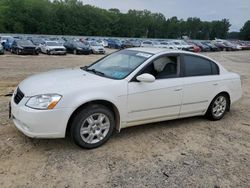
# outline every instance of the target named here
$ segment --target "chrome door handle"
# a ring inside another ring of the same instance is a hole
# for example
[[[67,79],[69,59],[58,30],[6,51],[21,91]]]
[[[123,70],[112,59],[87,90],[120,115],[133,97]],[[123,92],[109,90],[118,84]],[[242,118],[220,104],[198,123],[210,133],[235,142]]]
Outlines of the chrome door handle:
[[[178,88],[174,89],[174,91],[181,91],[183,89],[181,88]]]

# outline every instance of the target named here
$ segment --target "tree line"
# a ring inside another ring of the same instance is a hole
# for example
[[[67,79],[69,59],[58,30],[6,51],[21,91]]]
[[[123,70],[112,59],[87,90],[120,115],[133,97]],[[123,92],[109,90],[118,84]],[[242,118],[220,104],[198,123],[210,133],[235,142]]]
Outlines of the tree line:
[[[198,18],[194,17],[185,20],[174,17],[166,19],[162,13],[153,13],[147,10],[129,10],[126,14],[117,9],[111,9],[107,10],[88,5],[83,4],[83,2],[78,0],[0,0],[0,33],[13,33],[36,34],[76,35],[83,36],[102,36],[148,38],[179,38],[183,36],[187,36],[193,39],[203,39],[226,38],[230,35],[228,32],[231,25],[228,19],[217,20],[209,22],[207,21],[202,21]],[[249,29],[245,29],[242,29],[242,33],[248,33],[240,36],[245,38],[245,35],[249,35]]]

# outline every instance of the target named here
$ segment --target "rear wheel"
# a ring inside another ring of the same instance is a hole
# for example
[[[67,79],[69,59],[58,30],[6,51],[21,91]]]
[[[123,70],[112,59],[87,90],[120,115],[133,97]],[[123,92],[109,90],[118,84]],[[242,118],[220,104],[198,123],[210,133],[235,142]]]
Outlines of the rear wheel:
[[[102,105],[93,104],[88,106],[77,113],[74,118],[71,124],[71,137],[75,143],[79,146],[83,148],[90,149],[95,148],[105,143],[110,137],[111,136],[115,126],[115,123],[114,116],[111,110],[110,110],[106,107]]]
[[[213,100],[210,105],[207,111],[206,115],[209,119],[214,120],[219,120],[224,117],[224,116],[226,112],[229,108],[230,102],[228,96],[224,94],[218,94]]]

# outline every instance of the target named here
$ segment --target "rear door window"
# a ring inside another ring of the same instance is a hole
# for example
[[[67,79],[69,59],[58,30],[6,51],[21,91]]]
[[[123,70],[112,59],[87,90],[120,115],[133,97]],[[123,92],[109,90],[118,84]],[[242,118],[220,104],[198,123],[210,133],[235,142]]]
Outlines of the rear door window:
[[[184,75],[185,76],[202,76],[219,74],[219,69],[217,65],[209,60],[204,58],[191,55],[184,55],[183,61]]]

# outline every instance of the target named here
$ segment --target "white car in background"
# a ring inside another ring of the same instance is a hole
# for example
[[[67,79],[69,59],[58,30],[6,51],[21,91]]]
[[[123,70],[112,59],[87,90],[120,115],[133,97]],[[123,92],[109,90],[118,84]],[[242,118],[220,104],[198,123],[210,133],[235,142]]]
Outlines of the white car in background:
[[[141,43],[141,47],[154,47],[154,45],[153,41],[142,41]]]
[[[99,43],[95,41],[88,41],[89,45],[90,45],[91,51],[93,54],[105,54],[105,50],[103,46]]]
[[[163,48],[175,50],[179,50],[178,49],[173,43],[164,41],[165,42],[160,42],[161,47]]]
[[[113,53],[87,67],[55,70],[31,76],[21,82],[15,90],[11,100],[10,113],[16,127],[27,136],[38,138],[62,138],[69,135],[76,144],[84,148],[96,148],[108,140],[114,130],[119,131],[124,128],[137,125],[193,116],[206,116],[212,120],[218,120],[224,117],[225,113],[230,110],[230,106],[241,98],[242,92],[240,76],[235,73],[229,72],[217,62],[207,57],[189,52],[152,48],[130,48]]]
[[[54,41],[47,41],[43,42],[43,43],[39,45],[39,48],[41,52],[49,55],[66,55],[66,49],[61,43]]]
[[[98,40],[96,41],[104,47],[108,47],[108,42],[105,40]]]
[[[193,47],[193,46],[188,44],[182,40],[174,40],[170,42],[178,48],[176,49],[183,50],[192,51]]]

